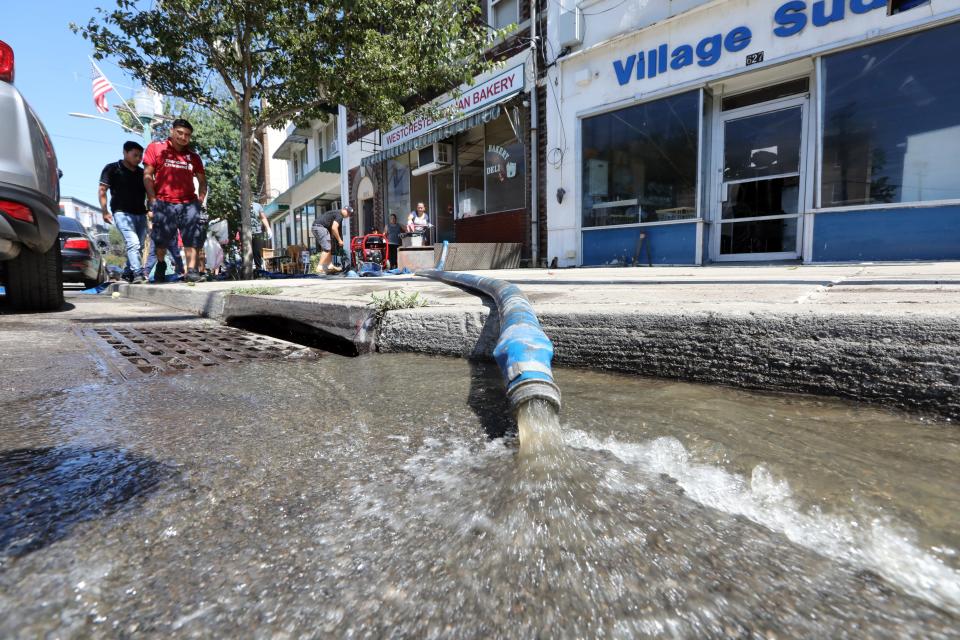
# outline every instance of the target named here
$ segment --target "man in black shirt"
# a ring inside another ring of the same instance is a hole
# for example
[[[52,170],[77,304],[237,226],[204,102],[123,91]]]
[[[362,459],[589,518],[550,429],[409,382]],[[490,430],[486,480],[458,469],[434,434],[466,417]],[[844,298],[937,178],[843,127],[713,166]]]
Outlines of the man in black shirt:
[[[317,217],[312,226],[312,232],[321,252],[317,268],[317,273],[330,274],[339,272],[341,269],[331,264],[335,248],[333,242],[340,246],[344,244],[342,236],[342,222],[353,214],[353,208],[348,205],[338,210],[331,210]]]
[[[123,159],[104,166],[100,177],[99,198],[104,220],[107,224],[114,223],[124,237],[127,262],[123,275],[134,283],[141,283],[146,280],[141,259],[141,249],[147,230],[146,194],[143,179],[144,169],[139,166],[143,153],[143,146],[133,141],[129,141],[123,144]],[[107,207],[107,190],[110,191],[110,212]]]

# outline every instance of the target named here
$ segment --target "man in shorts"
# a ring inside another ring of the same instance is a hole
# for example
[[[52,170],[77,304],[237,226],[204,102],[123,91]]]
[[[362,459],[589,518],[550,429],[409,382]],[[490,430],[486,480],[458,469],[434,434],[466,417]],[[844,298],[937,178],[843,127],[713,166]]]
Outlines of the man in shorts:
[[[193,127],[186,119],[176,119],[172,124],[170,137],[166,141],[150,143],[144,155],[144,183],[153,224],[151,237],[156,249],[157,264],[154,279],[155,284],[164,282],[166,267],[165,257],[168,246],[179,230],[183,241],[187,272],[185,278],[189,283],[202,280],[198,270],[198,252],[205,240],[205,212],[202,204],[207,194],[207,182],[201,158],[189,148]],[[194,178],[198,184],[198,190],[194,184]]]
[[[329,274],[341,271],[338,267],[331,265],[333,257],[333,249],[332,240],[341,246],[344,244],[341,232],[343,220],[349,218],[353,212],[353,208],[348,205],[338,210],[329,211],[317,217],[311,229],[321,253],[317,268],[317,273]]]

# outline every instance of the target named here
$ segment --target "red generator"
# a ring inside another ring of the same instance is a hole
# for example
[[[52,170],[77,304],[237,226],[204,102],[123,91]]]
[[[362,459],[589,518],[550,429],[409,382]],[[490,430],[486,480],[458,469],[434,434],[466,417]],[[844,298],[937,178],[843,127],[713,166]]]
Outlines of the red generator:
[[[390,268],[388,257],[388,247],[386,235],[379,233],[371,233],[351,238],[351,259],[358,274],[362,276],[366,274],[379,273]]]

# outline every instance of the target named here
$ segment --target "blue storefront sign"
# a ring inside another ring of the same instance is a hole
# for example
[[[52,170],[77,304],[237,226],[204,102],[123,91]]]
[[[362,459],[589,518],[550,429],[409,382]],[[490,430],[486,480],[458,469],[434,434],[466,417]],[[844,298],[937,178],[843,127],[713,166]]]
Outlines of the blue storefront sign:
[[[612,65],[619,85],[627,85],[632,79],[643,80],[696,64],[700,67],[710,67],[716,64],[724,54],[736,53],[747,49],[753,41],[753,32],[749,26],[738,26],[724,33],[716,33],[704,36],[697,41],[674,46],[664,43],[645,51],[641,51],[613,61]],[[773,14],[773,35],[780,38],[788,38],[799,34],[811,24],[816,29],[843,20],[849,15],[855,15],[886,8],[888,0],[819,0],[810,4],[803,0],[791,0],[778,7]]]

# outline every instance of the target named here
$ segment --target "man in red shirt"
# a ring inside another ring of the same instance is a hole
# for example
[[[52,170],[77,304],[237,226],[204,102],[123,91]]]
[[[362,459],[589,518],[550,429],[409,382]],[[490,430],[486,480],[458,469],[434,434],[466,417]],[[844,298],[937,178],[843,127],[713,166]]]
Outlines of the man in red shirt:
[[[186,119],[176,119],[172,124],[170,137],[164,142],[153,142],[148,146],[143,158],[144,167],[144,181],[149,209],[152,216],[152,239],[156,248],[157,264],[153,282],[160,283],[165,281],[166,264],[165,259],[166,249],[179,230],[183,243],[187,269],[186,280],[193,283],[202,279],[197,269],[198,249],[202,247],[205,240],[205,222],[203,218],[202,204],[207,194],[207,182],[201,158],[189,148],[193,127]],[[194,185],[194,177],[198,182],[199,198]]]

